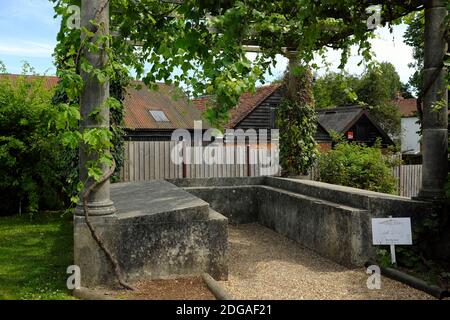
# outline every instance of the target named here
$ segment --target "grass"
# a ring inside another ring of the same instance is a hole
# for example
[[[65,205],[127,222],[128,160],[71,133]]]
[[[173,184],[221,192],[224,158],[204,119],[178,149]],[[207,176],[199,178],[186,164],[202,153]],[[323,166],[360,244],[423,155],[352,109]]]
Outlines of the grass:
[[[73,264],[73,226],[71,214],[67,214],[63,216],[59,213],[47,213],[39,215],[32,220],[27,216],[0,217],[0,300],[7,299],[27,299],[48,300],[73,299],[66,285],[67,277],[66,270],[68,266]]]

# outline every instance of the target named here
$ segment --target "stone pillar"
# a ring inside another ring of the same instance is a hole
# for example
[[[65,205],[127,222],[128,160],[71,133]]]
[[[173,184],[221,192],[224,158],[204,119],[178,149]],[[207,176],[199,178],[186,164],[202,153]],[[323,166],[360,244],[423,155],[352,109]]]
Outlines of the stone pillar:
[[[290,80],[293,78],[295,78],[294,72],[295,68],[299,65],[299,60],[297,54],[297,52],[293,51],[286,51],[284,54],[285,57],[289,60],[288,65],[288,77],[289,79],[287,85],[289,86],[293,81]]]
[[[448,101],[448,94],[447,87],[445,83],[446,69],[442,67],[447,47],[444,35],[444,21],[447,14],[446,4],[446,0],[427,0],[425,3],[425,46],[424,69],[424,87],[432,81],[428,90],[424,93],[423,102],[423,121],[422,125],[423,133],[422,141],[423,147],[423,161],[422,186],[419,194],[419,198],[434,200],[439,200],[445,198],[444,185],[447,179],[448,165],[447,155],[448,141],[448,113],[447,109]],[[436,111],[435,108],[438,104],[442,107]]]
[[[104,105],[109,96],[109,80],[102,84],[92,75],[81,71],[81,75],[85,86],[80,98],[81,118],[81,131],[91,128],[109,128],[109,110]],[[81,5],[81,26],[93,31],[97,28],[89,22],[93,19],[104,26],[98,30],[97,35],[107,34],[109,31],[109,7],[108,0],[82,0]],[[110,198],[110,182],[108,180],[96,188],[90,195],[88,202],[89,214],[93,216],[101,216],[115,214],[116,210]],[[104,50],[100,49],[98,53],[93,53],[86,50],[84,53],[88,61],[96,68],[102,68],[105,64],[107,57]],[[81,181],[86,181],[87,175],[87,171],[84,164],[95,155],[88,156],[83,145],[81,145],[79,153],[80,169],[80,175]],[[89,117],[89,114],[98,107],[102,107],[98,121]],[[76,214],[83,215],[83,210],[82,203],[79,203],[76,210]],[[105,165],[102,169],[105,173],[110,169]],[[95,37],[91,40],[95,41]]]

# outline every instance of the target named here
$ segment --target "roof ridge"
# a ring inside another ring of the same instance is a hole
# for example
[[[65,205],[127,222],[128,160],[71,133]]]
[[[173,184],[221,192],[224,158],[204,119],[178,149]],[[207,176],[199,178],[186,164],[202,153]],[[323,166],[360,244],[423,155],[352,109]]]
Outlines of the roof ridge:
[[[361,105],[353,105],[349,106],[341,106],[330,108],[316,108],[316,112],[320,113],[324,113],[332,111],[338,111],[336,110],[343,111],[350,111],[359,109],[363,110],[367,110],[368,105],[359,106]]]

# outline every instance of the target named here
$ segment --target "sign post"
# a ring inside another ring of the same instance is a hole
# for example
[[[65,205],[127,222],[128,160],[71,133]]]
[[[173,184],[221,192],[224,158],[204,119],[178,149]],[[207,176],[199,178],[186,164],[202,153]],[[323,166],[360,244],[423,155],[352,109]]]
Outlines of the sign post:
[[[396,264],[395,245],[412,245],[411,218],[394,218],[390,215],[389,218],[372,218],[372,236],[374,245],[390,245],[391,261],[392,264]]]

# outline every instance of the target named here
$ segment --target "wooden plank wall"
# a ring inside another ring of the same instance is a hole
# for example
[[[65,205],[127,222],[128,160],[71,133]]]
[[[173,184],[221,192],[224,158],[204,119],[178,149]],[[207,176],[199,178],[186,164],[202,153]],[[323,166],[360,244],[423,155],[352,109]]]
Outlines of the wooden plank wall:
[[[269,148],[264,148],[256,146],[240,146],[219,148],[211,153],[204,153],[205,149],[195,148],[190,149],[171,141],[130,141],[125,143],[125,158],[123,166],[121,170],[121,181],[126,182],[164,179],[183,178],[183,171],[185,171],[185,178],[235,177],[257,176],[268,175],[276,175],[267,167],[277,160],[278,150],[273,150]],[[185,165],[182,163],[177,164],[171,160],[171,152],[187,160]],[[269,161],[265,160],[264,156],[275,157]],[[203,157],[206,161],[201,161]]]
[[[408,197],[414,197],[418,195],[421,186],[422,180],[422,165],[401,165],[393,168],[393,172],[394,176],[398,179],[398,195]]]

